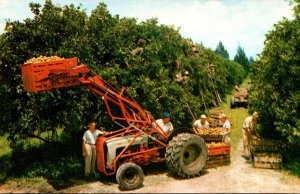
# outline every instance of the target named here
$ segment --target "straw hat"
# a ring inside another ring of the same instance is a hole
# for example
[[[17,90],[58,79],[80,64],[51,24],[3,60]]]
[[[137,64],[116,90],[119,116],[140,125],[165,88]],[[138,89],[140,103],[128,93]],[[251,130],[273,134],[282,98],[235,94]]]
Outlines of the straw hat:
[[[200,118],[206,119],[208,117],[204,114],[202,114]]]
[[[254,117],[259,117],[258,111],[257,113],[256,111],[251,115]]]
[[[223,112],[220,116],[220,118],[226,118],[226,116]]]

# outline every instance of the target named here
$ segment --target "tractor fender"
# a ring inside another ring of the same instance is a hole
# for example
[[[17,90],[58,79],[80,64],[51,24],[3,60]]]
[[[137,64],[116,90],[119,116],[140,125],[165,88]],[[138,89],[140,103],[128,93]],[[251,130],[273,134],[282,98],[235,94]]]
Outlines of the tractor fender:
[[[172,132],[167,139],[167,143],[173,139],[173,137],[174,137],[181,133],[186,133],[195,134],[191,128],[185,127],[181,127],[183,128],[178,128],[172,131]]]

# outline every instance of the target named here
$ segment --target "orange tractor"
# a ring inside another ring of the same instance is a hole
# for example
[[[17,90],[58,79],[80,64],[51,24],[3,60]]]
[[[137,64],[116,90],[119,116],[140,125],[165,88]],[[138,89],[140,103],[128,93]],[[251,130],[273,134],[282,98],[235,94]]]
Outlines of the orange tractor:
[[[130,95],[124,87],[119,90],[115,89],[109,82],[103,79],[92,71],[85,65],[78,65],[76,58],[42,62],[35,62],[22,65],[22,77],[24,89],[31,92],[40,92],[60,88],[74,86],[83,86],[104,100],[108,113],[114,123],[121,127],[118,129],[110,129],[111,133],[98,138],[96,143],[97,159],[97,167],[100,172],[106,175],[115,175],[121,189],[131,190],[141,187],[143,183],[143,172],[140,166],[143,166],[152,163],[157,163],[166,162],[168,169],[174,174],[186,178],[198,176],[204,167],[208,159],[208,151],[204,140],[199,136],[190,131],[184,131],[174,130],[171,134],[167,134],[155,121],[150,112],[143,109],[138,104]],[[116,111],[118,115],[113,115]],[[118,110],[112,111],[113,108]]]

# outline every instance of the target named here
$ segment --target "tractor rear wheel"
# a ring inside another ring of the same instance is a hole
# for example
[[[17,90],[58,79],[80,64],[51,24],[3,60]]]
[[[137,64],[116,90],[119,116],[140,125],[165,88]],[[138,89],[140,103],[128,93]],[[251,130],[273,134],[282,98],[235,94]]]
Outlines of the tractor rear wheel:
[[[116,176],[117,181],[120,187],[120,189],[125,190],[133,190],[139,188],[143,185],[144,176],[143,171],[140,166],[134,163],[129,162],[121,165],[118,170]]]
[[[171,172],[183,178],[188,178],[200,175],[201,170],[204,168],[208,159],[208,152],[207,147],[204,140],[200,136],[193,134],[183,133],[174,137],[168,144],[165,156],[167,166]]]

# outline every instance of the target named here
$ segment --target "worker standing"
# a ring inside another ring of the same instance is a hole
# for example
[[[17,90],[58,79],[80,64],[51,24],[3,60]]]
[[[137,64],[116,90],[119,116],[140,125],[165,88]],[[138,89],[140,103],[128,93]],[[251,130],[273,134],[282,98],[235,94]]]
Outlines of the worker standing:
[[[177,60],[176,58],[175,63],[176,67],[175,74],[175,81],[178,83],[182,83],[183,81],[183,79],[181,69],[181,64],[178,58]]]
[[[239,92],[240,90],[239,84],[235,84],[235,88],[234,86],[236,92]]]
[[[247,90],[250,91],[251,89],[251,81],[248,81]]]
[[[194,123],[194,127],[198,129],[208,128],[209,126],[209,124],[207,120],[207,116],[204,114],[203,113],[200,117],[200,119],[196,120]]]
[[[228,119],[227,120],[227,116],[223,113],[220,115],[220,119],[223,124],[222,131],[223,137],[224,135],[223,141],[226,143],[230,143],[230,139],[229,135],[231,132],[231,125]]]
[[[84,158],[85,156],[85,175],[88,175],[95,170],[96,158],[96,149],[95,144],[98,137],[99,136],[104,134],[105,133],[97,129],[95,129],[96,127],[96,123],[94,122],[90,122],[89,125],[89,129],[85,131],[84,135],[83,135],[82,154]]]
[[[252,138],[252,134],[255,133],[256,137],[259,137],[259,135],[257,131],[257,124],[258,114],[259,113],[255,112],[250,116],[249,116],[244,120],[243,127],[242,132],[243,130],[243,137],[244,153],[243,157],[250,163],[251,162],[252,164],[252,158],[251,158],[249,142],[249,138]]]
[[[163,112],[162,119],[160,119],[156,120],[154,124],[156,123],[157,124],[167,133],[170,134],[173,130],[174,129],[172,124],[170,120],[171,115],[170,114],[170,113],[165,112],[164,114]]]
[[[184,73],[184,75],[182,79],[183,79],[183,83],[186,83],[189,79],[189,72],[186,70]]]

